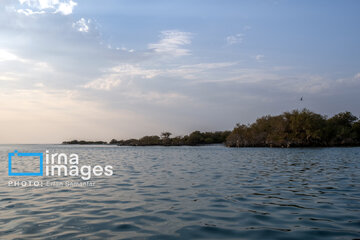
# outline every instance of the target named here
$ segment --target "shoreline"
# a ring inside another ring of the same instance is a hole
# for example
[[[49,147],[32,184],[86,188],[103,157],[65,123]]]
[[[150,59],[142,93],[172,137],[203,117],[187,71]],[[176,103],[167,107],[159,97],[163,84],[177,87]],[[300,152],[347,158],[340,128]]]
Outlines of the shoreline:
[[[62,145],[66,146],[67,145],[72,146],[70,145],[79,146],[107,146],[128,147],[165,147],[163,148],[172,147],[196,147],[217,146],[221,146],[225,148],[233,149],[242,148],[256,148],[277,149],[299,149],[304,148],[302,149],[327,148],[355,148],[360,147],[360,145],[345,145],[325,146],[300,146],[282,147],[272,146],[274,147],[266,146],[251,146],[231,147],[227,146],[223,143],[217,144],[209,144],[189,145],[120,145],[105,143],[107,144],[66,144],[62,143],[60,144],[53,144],[56,145]]]

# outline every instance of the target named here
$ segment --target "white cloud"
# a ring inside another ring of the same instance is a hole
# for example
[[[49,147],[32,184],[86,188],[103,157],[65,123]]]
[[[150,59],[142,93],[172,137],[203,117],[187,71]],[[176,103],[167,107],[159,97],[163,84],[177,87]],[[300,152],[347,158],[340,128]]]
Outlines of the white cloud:
[[[121,84],[121,79],[117,78],[116,76],[110,75],[106,77],[99,78],[88,83],[84,85],[84,88],[86,88],[100,90],[107,90],[107,91],[112,89],[115,87],[116,87]]]
[[[259,89],[269,89],[282,91],[284,93],[291,93],[312,94],[321,93],[326,91],[331,88],[334,88],[334,82],[326,81],[325,77],[317,75],[295,74],[290,74],[272,70],[271,69],[249,68],[241,68],[237,69],[233,69],[229,73],[229,75],[224,75],[220,78],[206,79],[201,79],[196,81],[196,83],[206,83],[227,84],[231,83],[232,85],[236,84],[246,86],[255,86]]]
[[[122,64],[124,65],[119,65],[112,68],[106,71],[104,76],[88,83],[83,88],[88,88],[100,90],[110,90],[120,85],[124,80],[129,81],[136,77],[142,79],[149,79],[153,78],[159,74],[160,74],[160,70],[141,68],[140,66],[128,64]]]
[[[243,39],[243,34],[235,34],[237,35],[233,35],[226,37],[226,40],[227,44],[231,45],[239,43],[241,43]]]
[[[36,60],[23,58],[19,56],[8,50],[4,49],[0,49],[0,63],[3,62],[15,61],[20,63],[29,65],[32,69],[41,70],[52,70],[52,68],[47,62],[37,61]]]
[[[256,61],[261,62],[262,62],[262,61],[265,56],[261,54],[259,54],[255,56]]]
[[[218,63],[205,63],[189,65],[182,65],[177,67],[167,68],[146,68],[139,65],[124,64],[116,66],[106,71],[103,77],[94,80],[84,85],[85,88],[88,88],[100,90],[112,90],[112,89],[128,82],[133,79],[150,79],[154,78],[158,76],[169,77],[173,77],[185,79],[195,79],[203,77],[202,73],[208,73],[212,70],[229,67],[233,66],[237,64],[236,62],[222,62]]]
[[[291,81],[286,80],[288,79],[283,79],[282,85],[281,86],[286,90],[290,92],[291,91],[301,93],[307,93],[314,94],[318,93],[323,92],[331,87],[332,83],[326,81],[325,77],[317,75],[312,75],[308,76],[304,75],[305,76],[300,76]]]
[[[353,77],[346,77],[337,79],[336,82],[342,84],[348,84],[346,85],[351,84],[349,85],[355,84],[359,84],[360,82],[360,73],[355,74]]]
[[[132,90],[134,91],[128,91],[124,92],[124,95],[131,98],[136,99],[148,101],[159,104],[168,104],[175,103],[180,100],[183,101],[188,99],[187,97],[178,93],[171,92],[169,93],[163,93],[155,91],[150,91],[146,92],[137,90]]]
[[[0,49],[0,63],[3,62],[15,61],[22,64],[27,65],[33,69],[34,70],[45,70],[49,71],[53,69],[52,68],[48,63],[34,60],[33,59],[29,59],[23,58],[6,49]]]
[[[0,62],[10,61],[14,61],[25,62],[26,60],[21,58],[9,51],[5,49],[0,49]]]
[[[37,15],[41,14],[43,14],[46,12],[44,11],[34,11],[30,9],[18,9],[17,12],[21,14],[23,14],[27,16],[34,15],[39,14]]]
[[[137,65],[125,64],[124,64],[112,68],[111,70],[112,72],[120,75],[133,76],[139,76],[143,78],[149,79],[154,77],[160,73],[160,71],[159,70],[149,69],[142,68]]]
[[[52,13],[54,14],[59,13],[63,15],[67,15],[72,14],[74,7],[78,4],[72,0],[19,0],[20,3],[22,8],[19,8],[17,11],[18,13],[23,14],[28,16],[30,15],[39,14]]]
[[[120,47],[122,48],[119,47],[114,48],[119,51],[120,50],[125,51],[123,52],[128,52],[131,53],[136,51],[133,49],[129,49],[125,47]]]
[[[171,91],[165,91],[163,92],[155,90],[145,90],[139,82],[135,82],[131,80],[151,79],[161,74],[166,74],[166,70],[151,69],[147,69],[137,65],[123,64],[125,65],[120,65],[107,70],[103,77],[94,80],[88,83],[82,87],[92,89],[109,91],[117,88],[116,94],[119,96],[120,95],[131,101],[149,102],[162,105],[165,105],[177,103],[179,100],[184,101],[188,99],[188,97],[179,93]]]
[[[216,79],[207,79],[199,81],[197,82],[207,83],[205,82],[219,83],[223,83],[230,82],[242,84],[257,84],[261,82],[274,81],[280,80],[280,75],[272,71],[256,68],[240,68],[238,69],[234,69],[230,71],[228,76],[223,76],[222,78]]]
[[[64,15],[68,15],[72,13],[73,9],[77,4],[77,3],[71,0],[69,1],[60,2],[56,11],[57,12],[59,12],[63,14]]]
[[[212,70],[217,70],[221,68],[224,68],[233,66],[237,64],[236,62],[220,62],[216,63],[204,63],[188,65],[183,65],[178,67],[165,70],[164,73],[165,74],[172,76],[180,77],[186,79],[196,79],[204,77],[204,76],[200,74],[204,73],[208,73]]]
[[[10,72],[2,72],[0,76],[0,81],[17,81],[18,79],[18,78],[17,74]]]
[[[6,49],[0,49],[0,81],[17,81],[26,79],[29,76],[33,76],[39,74],[49,73],[54,71],[52,67],[48,63],[31,59],[21,57]],[[7,69],[3,72],[2,69]],[[16,66],[14,67],[11,66]]]
[[[87,20],[83,18],[82,18],[76,22],[75,21],[72,25],[72,27],[75,29],[80,32],[88,33],[90,29],[90,25],[91,21],[90,19]]]
[[[179,56],[190,55],[190,51],[188,49],[182,48],[182,46],[191,44],[191,38],[192,34],[188,32],[183,32],[176,30],[168,30],[166,31],[162,31],[160,36],[161,40],[157,43],[152,43],[148,45],[148,48],[160,54],[165,54],[175,56]]]

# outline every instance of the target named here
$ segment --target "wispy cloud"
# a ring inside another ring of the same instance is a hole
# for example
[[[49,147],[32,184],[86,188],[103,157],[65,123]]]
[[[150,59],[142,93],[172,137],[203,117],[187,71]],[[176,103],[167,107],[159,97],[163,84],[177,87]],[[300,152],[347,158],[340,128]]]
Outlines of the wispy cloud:
[[[183,65],[173,68],[167,69],[164,73],[169,76],[173,76],[178,77],[185,79],[192,79],[194,80],[205,77],[202,75],[205,73],[209,73],[213,70],[221,71],[219,69],[230,67],[231,67],[237,64],[236,62],[216,62],[214,63],[203,63],[187,65]]]
[[[158,91],[149,91],[145,92],[145,91],[134,90],[132,91],[128,91],[124,92],[124,96],[125,96],[132,99],[137,99],[143,101],[148,101],[153,103],[165,105],[169,104],[176,103],[176,101],[180,101],[188,100],[188,97],[178,93],[174,92],[167,92],[163,93]]]
[[[26,60],[20,57],[19,57],[10,51],[9,51],[5,49],[0,49],[0,62],[10,61],[14,61],[25,62]]]
[[[188,65],[184,65],[167,67],[156,67],[150,68],[139,65],[125,64],[119,65],[111,68],[105,71],[103,76],[99,78],[89,82],[83,86],[84,88],[88,88],[100,90],[111,90],[119,86],[123,83],[127,83],[131,80],[136,79],[152,79],[156,77],[176,77],[176,78],[192,80],[204,77],[203,74],[205,73],[209,73],[213,70],[229,67],[231,67],[237,64],[236,62],[218,62],[216,63],[204,63]]]
[[[227,36],[226,39],[227,44],[231,45],[241,43],[243,40],[243,34],[238,33],[238,34]]]
[[[48,63],[25,58],[21,57],[6,49],[0,49],[0,63],[3,62],[19,62],[16,64],[21,65],[26,65],[30,68],[34,70],[40,70],[47,71],[51,70],[51,66]]]
[[[2,81],[1,89],[5,89],[10,86],[16,86],[21,88],[29,85],[31,81],[35,80],[36,77],[43,76],[51,74],[54,70],[52,66],[46,62],[42,61],[38,61],[33,59],[25,58],[16,54],[12,51],[7,49],[0,49],[0,81]],[[24,83],[19,86],[22,80]]]
[[[323,93],[331,88],[335,88],[336,84],[333,80],[333,82],[326,81],[325,77],[318,75],[314,75],[298,74],[300,75],[288,76],[289,77],[283,76],[279,76],[277,80],[273,81],[273,87],[288,93],[311,94],[316,94]]]
[[[149,79],[154,77],[158,75],[161,71],[154,69],[149,69],[143,68],[137,65],[123,64],[124,65],[119,65],[106,70],[104,76],[94,80],[84,85],[84,88],[88,88],[100,90],[110,90],[119,86],[122,82],[131,80],[135,78],[135,77],[145,79]]]
[[[259,54],[255,56],[256,61],[258,62],[262,62],[265,56],[261,54]]]
[[[73,23],[72,26],[73,28],[80,32],[88,33],[90,31],[90,27],[91,21],[92,20],[88,19],[87,20],[83,18],[81,18],[81,19]]]
[[[110,90],[116,87],[121,84],[121,79],[116,76],[112,75],[110,75],[108,76],[99,78],[88,83],[84,85],[84,89],[85,88],[100,90]]]
[[[341,84],[360,84],[360,73],[355,74],[353,77],[346,77],[337,79],[336,82],[340,83]]]
[[[17,74],[16,74],[12,72],[2,72],[0,76],[0,81],[17,81],[18,79],[18,78]]]
[[[46,12],[44,11],[34,11],[30,9],[18,9],[17,12],[21,14],[23,14],[27,16],[34,15],[38,15],[43,14]]]
[[[59,13],[63,15],[67,15],[72,14],[74,7],[78,4],[72,0],[19,0],[21,7],[17,9],[17,12],[28,16],[30,15],[39,14],[52,13],[54,14]]]
[[[165,54],[174,56],[178,57],[179,56],[190,55],[190,50],[186,49],[181,46],[188,45],[191,43],[191,38],[192,34],[188,32],[183,32],[176,30],[168,30],[166,31],[162,31],[160,35],[161,40],[157,43],[149,43],[148,48],[159,54]]]
[[[126,52],[132,53],[136,51],[133,49],[129,49],[125,47],[120,47],[122,48],[119,47],[114,48],[119,51],[120,50]]]

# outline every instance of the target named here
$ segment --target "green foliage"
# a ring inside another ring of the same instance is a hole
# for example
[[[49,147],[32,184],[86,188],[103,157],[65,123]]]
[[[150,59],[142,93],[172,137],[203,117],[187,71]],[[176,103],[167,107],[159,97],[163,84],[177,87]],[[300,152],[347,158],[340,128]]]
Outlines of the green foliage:
[[[101,141],[93,141],[77,140],[73,140],[71,141],[65,141],[61,144],[72,144],[87,145],[100,145],[107,144],[107,142]]]
[[[352,127],[352,131],[354,135],[354,139],[357,139],[355,140],[360,141],[360,120],[356,122],[355,122]]]
[[[177,146],[186,145],[191,146],[207,144],[220,144],[225,142],[227,138],[231,131],[206,132],[195,131],[190,134],[183,137],[179,136],[172,138],[169,137],[172,135],[170,132],[162,132],[161,137],[157,136],[145,136],[139,139],[120,140],[120,141],[114,139],[110,141],[110,144],[113,144],[127,146],[150,146],[154,145],[169,146]]]
[[[354,122],[358,119],[349,112],[340,113],[328,119],[324,116],[312,112],[306,109],[301,111],[295,110],[291,112],[286,112],[277,116],[267,116],[257,119],[255,123],[247,126],[238,124],[227,138],[226,145],[230,147],[291,147],[314,146],[336,146],[359,145],[360,133],[360,122]]]
[[[169,137],[173,134],[169,132],[162,132],[161,134],[161,138],[164,139],[169,139]]]
[[[353,127],[354,123],[357,119],[357,117],[356,117],[349,112],[345,112],[337,114],[336,115],[329,119],[328,120],[328,133],[330,140],[332,144],[341,142],[339,143],[345,144],[351,141],[352,138],[356,137],[356,132],[353,132]]]
[[[160,141],[160,137],[158,136],[146,136],[142,137],[142,138],[138,140],[140,146],[141,145],[159,145]]]

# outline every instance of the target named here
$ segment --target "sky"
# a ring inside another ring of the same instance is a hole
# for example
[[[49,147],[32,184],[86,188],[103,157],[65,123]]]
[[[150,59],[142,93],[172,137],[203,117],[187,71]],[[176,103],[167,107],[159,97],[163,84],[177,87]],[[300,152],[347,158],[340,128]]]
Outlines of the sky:
[[[60,143],[66,140],[76,139],[109,141],[113,139],[137,138],[146,135],[159,135],[164,131],[170,131],[174,136],[187,134],[195,130],[206,131],[230,130],[238,123],[251,123],[261,116],[305,108],[329,116],[344,111],[350,111],[359,118],[360,112],[360,13],[360,2],[347,0],[321,1],[291,1],[281,0],[271,1],[207,0],[103,0],[0,0],[0,143]]]

